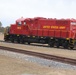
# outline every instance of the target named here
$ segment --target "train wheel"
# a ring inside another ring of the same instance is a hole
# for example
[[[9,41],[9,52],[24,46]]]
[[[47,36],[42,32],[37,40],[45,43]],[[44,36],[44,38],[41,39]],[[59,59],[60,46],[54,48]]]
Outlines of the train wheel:
[[[7,39],[4,39],[5,42],[7,42]]]
[[[27,43],[30,45],[30,42]]]
[[[73,49],[75,47],[70,47],[70,49]]]
[[[67,49],[68,49],[68,42],[64,42],[63,45],[64,48]]]
[[[18,38],[17,43],[20,43],[20,40]]]
[[[74,47],[73,43],[72,45],[71,43],[69,46],[69,49],[73,49]]]
[[[23,44],[25,43],[24,40],[20,40],[20,43]]]
[[[59,47],[59,42],[55,42],[57,43],[55,44],[58,49]]]
[[[14,39],[11,39],[11,42],[14,43]]]
[[[54,42],[50,42],[49,45],[50,47],[54,47]]]

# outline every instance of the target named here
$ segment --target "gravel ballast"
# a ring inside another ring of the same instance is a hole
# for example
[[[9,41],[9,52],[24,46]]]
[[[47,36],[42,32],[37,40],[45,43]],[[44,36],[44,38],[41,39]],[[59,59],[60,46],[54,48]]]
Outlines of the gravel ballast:
[[[4,50],[0,50],[0,55],[3,55],[8,56],[14,58],[25,60],[30,62],[37,63],[43,66],[46,66],[55,68],[60,69],[60,68],[63,69],[68,70],[66,69],[72,70],[76,70],[76,66],[68,64],[66,64],[54,61],[40,58],[32,56],[22,54],[13,52],[6,51]]]

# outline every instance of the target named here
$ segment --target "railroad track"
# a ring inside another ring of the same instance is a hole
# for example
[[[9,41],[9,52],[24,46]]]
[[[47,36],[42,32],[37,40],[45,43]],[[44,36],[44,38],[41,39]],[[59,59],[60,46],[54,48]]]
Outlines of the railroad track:
[[[48,44],[46,45],[45,44],[31,43],[30,46],[37,46],[37,47],[46,47],[46,48],[49,48],[49,47],[51,48],[50,46],[48,46]],[[3,42],[3,43],[11,43],[11,42],[5,42],[6,41],[0,40],[0,42]],[[74,49],[65,49],[65,50],[76,50],[76,45]],[[60,47],[59,49],[64,49],[63,47]],[[23,45],[29,45],[27,43]],[[15,43],[15,44],[19,44],[19,43]],[[52,48],[56,48],[56,47],[52,47]],[[14,44],[14,43],[13,43]]]
[[[69,64],[74,65],[76,66],[76,59],[67,58],[53,55],[47,54],[36,52],[35,52],[24,50],[12,48],[1,46],[0,45],[0,49],[4,50],[9,51],[20,53],[34,56],[42,58],[56,61]]]
[[[48,44],[46,45],[44,44],[31,43],[30,46],[37,46],[37,47],[46,47],[46,48],[51,48],[50,46],[48,46]],[[11,42],[6,42],[1,40],[1,39],[0,42],[3,42],[3,43],[9,43],[10,44]],[[74,49],[65,49],[65,50],[76,50],[76,45]],[[57,49],[64,49],[63,47],[61,47]],[[19,43],[15,43],[15,44],[19,44]],[[24,45],[28,45],[28,44],[24,44]],[[52,47],[52,48],[56,48],[56,47]],[[13,43],[14,44],[14,43]]]

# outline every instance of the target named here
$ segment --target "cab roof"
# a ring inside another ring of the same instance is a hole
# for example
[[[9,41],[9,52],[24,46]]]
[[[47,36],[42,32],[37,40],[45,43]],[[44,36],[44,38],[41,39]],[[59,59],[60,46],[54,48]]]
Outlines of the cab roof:
[[[26,19],[22,17],[18,19],[17,18],[16,22],[26,21],[24,20]]]

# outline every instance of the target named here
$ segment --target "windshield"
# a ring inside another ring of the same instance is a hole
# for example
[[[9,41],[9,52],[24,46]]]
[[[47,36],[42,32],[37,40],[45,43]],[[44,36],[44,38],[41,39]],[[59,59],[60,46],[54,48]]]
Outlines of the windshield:
[[[23,22],[17,22],[17,23],[19,27],[22,23]]]
[[[26,22],[24,22],[24,25],[26,25]]]

